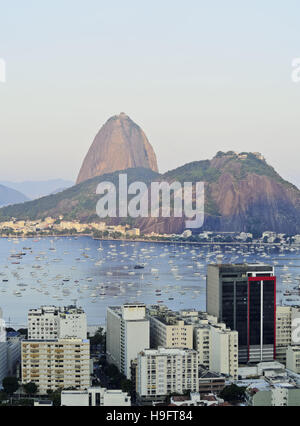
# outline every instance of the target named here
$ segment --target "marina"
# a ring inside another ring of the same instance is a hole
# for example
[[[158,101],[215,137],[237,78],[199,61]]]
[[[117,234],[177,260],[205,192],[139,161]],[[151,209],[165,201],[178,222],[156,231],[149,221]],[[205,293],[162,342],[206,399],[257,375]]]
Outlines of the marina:
[[[76,304],[83,307],[87,314],[90,324],[105,324],[105,314],[107,306],[139,301],[149,304],[165,304],[173,310],[187,308],[206,310],[206,268],[208,263],[266,263],[274,266],[277,277],[277,303],[299,305],[300,301],[300,249],[292,246],[218,245],[200,245],[134,242],[126,241],[97,241],[87,237],[59,238],[18,239],[0,239],[0,305],[4,312],[4,318],[10,326],[17,327],[26,324],[26,313],[30,308],[42,305],[61,305]]]

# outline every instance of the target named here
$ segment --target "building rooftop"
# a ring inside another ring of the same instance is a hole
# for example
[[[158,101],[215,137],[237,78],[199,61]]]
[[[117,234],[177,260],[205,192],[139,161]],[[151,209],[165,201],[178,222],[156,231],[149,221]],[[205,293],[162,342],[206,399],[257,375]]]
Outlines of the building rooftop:
[[[273,267],[273,266],[260,263],[253,263],[251,264],[246,263],[242,264],[212,264],[208,265],[208,268],[217,268],[222,272],[232,272],[234,271],[239,272],[264,271],[268,271],[272,272],[274,268]]]
[[[158,355],[159,356],[178,355],[185,355],[189,353],[197,353],[196,351],[192,349],[174,348],[168,348],[160,347],[157,349],[146,349],[139,354],[149,356],[154,356]]]
[[[203,370],[200,367],[199,372],[199,379],[223,379],[225,380],[224,376],[221,375],[223,374],[212,372],[213,371]]]

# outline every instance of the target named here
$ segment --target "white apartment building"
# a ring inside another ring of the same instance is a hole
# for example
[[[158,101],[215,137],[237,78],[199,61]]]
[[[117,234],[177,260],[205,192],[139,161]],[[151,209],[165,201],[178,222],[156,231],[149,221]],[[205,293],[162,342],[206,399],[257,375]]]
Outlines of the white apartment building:
[[[193,310],[185,310],[178,312],[170,311],[166,306],[160,305],[161,306],[152,305],[147,310],[147,314],[150,321],[150,336],[151,348],[155,349],[159,347],[172,348],[172,347],[194,349],[198,352],[198,363],[211,371],[229,376],[236,381],[238,375],[238,332],[230,330],[222,323],[218,323],[217,318],[206,313]]]
[[[48,390],[55,390],[59,388],[74,388],[80,390],[84,390],[90,387],[90,344],[88,340],[74,339],[59,339],[57,340],[26,340],[22,341],[22,357],[21,361],[22,371],[22,384],[33,382],[37,385],[40,394],[46,394]]]
[[[119,390],[108,390],[104,388],[90,388],[84,391],[66,390],[62,391],[61,398],[61,406],[114,406],[120,407],[127,406],[131,406],[131,397],[126,393]]]
[[[137,360],[137,379],[136,388],[138,400],[145,404],[150,404],[154,401],[159,402],[163,402],[167,396],[173,393],[177,393],[182,394],[188,390],[192,392],[198,392],[199,388],[198,371],[198,355],[196,351],[191,349],[178,349],[174,348],[168,349],[164,348],[160,348],[155,350],[146,350],[139,353]]]
[[[75,306],[71,306],[59,308],[54,306],[43,306],[38,309],[31,309],[28,314],[28,339],[47,340],[71,338],[86,339],[87,337],[87,322],[86,315],[82,309]]]
[[[223,374],[230,377],[235,380],[239,379],[238,378],[238,332],[226,328],[225,324],[220,324],[216,325],[210,325],[210,358],[209,369],[212,371]]]
[[[300,374],[300,346],[289,346],[287,350],[286,363],[287,370],[288,369],[297,374]]]
[[[193,326],[185,323],[184,319],[178,319],[174,314],[169,311],[164,312],[164,310],[159,307],[153,307],[147,310],[147,315],[150,321],[150,340],[151,348],[165,347],[168,348],[182,348],[193,349]]]
[[[145,304],[135,303],[124,304],[122,307],[109,307],[107,310],[107,360],[118,367],[119,371],[129,379],[131,378],[131,361],[137,358],[138,353],[143,350],[150,348],[150,332],[149,321],[146,317],[146,308]]]
[[[212,324],[207,321],[203,321],[203,324],[195,325],[194,332],[194,347],[198,354],[199,364],[211,371],[229,376],[235,381],[238,377],[238,332],[226,328],[225,324]]]
[[[276,360],[282,363],[286,364],[287,348],[293,344],[292,337],[293,327],[293,323],[295,319],[300,318],[300,308],[292,306],[277,306],[276,311]]]
[[[202,324],[194,327],[194,348],[198,353],[198,359],[199,365],[203,366],[208,369],[210,368],[210,353],[211,355],[210,348],[210,326],[206,320],[205,324]]]

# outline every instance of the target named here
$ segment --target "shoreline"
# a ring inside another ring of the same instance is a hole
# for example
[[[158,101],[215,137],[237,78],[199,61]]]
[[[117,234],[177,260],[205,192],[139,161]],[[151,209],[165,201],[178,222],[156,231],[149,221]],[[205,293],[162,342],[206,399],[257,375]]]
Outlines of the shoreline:
[[[88,237],[96,241],[114,241],[134,243],[134,242],[153,243],[171,244],[180,245],[184,244],[193,245],[203,245],[236,246],[234,245],[241,246],[273,246],[280,247],[285,244],[279,243],[251,242],[205,242],[189,241],[167,240],[153,240],[140,238],[136,239],[116,238],[98,238],[90,234],[68,235],[64,235],[50,234],[48,235],[22,236],[4,236],[0,235],[0,238],[6,239],[19,240],[25,240],[29,239],[31,240],[43,238],[77,238]],[[289,246],[295,247],[300,246],[300,242],[299,244],[294,243]]]

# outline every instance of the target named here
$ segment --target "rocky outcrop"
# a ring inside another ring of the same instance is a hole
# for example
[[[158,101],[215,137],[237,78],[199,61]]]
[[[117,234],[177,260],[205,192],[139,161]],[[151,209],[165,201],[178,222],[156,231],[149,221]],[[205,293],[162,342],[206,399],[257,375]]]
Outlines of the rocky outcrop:
[[[188,181],[193,180],[200,180],[205,182],[205,220],[203,230],[230,232],[251,232],[255,234],[268,230],[280,233],[293,234],[300,234],[300,191],[293,185],[285,181],[264,161],[258,160],[250,155],[246,160],[225,157],[212,159],[209,163],[191,163],[167,174],[162,180],[171,175],[171,180],[175,179]],[[185,228],[185,219],[172,218],[162,219],[151,218],[138,222],[144,232],[167,233],[181,233]]]
[[[125,114],[121,113],[119,116],[115,116],[109,119],[105,125],[101,129],[97,135],[83,163],[77,180],[77,184],[97,176],[117,171],[140,167],[144,168],[148,168],[156,172],[158,171],[157,161],[155,153],[146,136],[140,127],[136,124]]]
[[[196,233],[205,230],[231,232],[250,232],[255,234],[267,231],[290,234],[300,234],[300,191],[295,186],[281,178],[267,162],[250,153],[240,155],[219,153],[216,157],[211,160],[200,161],[187,164],[163,175],[158,174],[149,168],[130,168],[126,171],[129,184],[137,181],[144,182],[148,187],[152,181],[185,182],[205,182],[205,220],[203,228],[195,230]],[[83,222],[94,222],[102,220],[96,215],[96,205],[99,199],[95,189],[101,181],[108,181],[113,183],[118,187],[119,172],[113,172],[84,182],[60,193],[27,203],[0,209],[0,221],[13,217],[20,219],[37,219],[49,216],[56,218],[62,215],[67,220],[79,220]],[[128,223],[141,229],[142,233],[179,234],[185,229],[185,218],[174,218],[171,214],[170,218],[155,217],[141,218],[136,219],[128,218]],[[124,223],[125,218],[114,218],[106,221],[112,224]],[[120,122],[120,117],[112,119]]]

